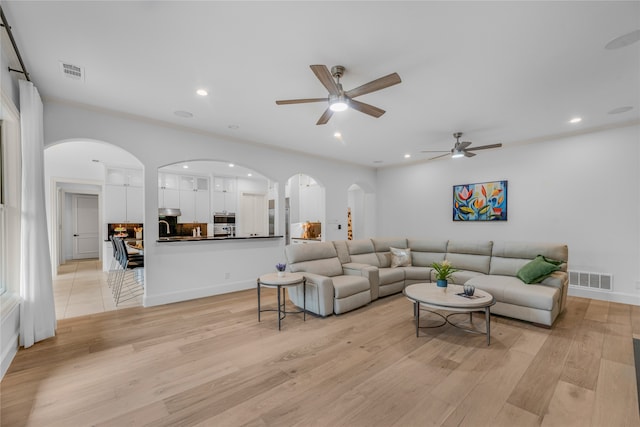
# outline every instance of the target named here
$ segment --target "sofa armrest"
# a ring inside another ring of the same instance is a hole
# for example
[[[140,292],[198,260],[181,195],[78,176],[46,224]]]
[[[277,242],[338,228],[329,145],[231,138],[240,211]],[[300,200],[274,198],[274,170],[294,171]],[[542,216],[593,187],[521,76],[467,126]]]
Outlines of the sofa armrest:
[[[379,272],[378,267],[367,264],[359,263],[355,263],[346,263],[342,265],[344,274],[347,275],[355,275],[365,277],[369,281],[371,293],[371,300],[373,301],[379,298]]]
[[[330,277],[308,272],[301,272],[305,277],[307,282],[307,286],[310,285],[314,286],[317,290],[318,308],[319,312],[317,314],[324,316],[328,316],[333,314],[334,292],[333,281]]]
[[[562,312],[566,306],[566,303],[568,291],[568,276],[567,272],[563,271],[555,271],[548,277],[541,282],[541,284],[547,286],[551,286],[559,289],[561,293],[560,306],[559,312]]]

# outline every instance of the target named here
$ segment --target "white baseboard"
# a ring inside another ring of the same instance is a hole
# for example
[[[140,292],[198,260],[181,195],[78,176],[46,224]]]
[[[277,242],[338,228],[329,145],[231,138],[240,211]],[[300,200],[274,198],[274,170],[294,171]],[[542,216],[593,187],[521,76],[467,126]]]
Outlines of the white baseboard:
[[[1,322],[0,326],[2,331],[0,335],[1,342],[0,347],[2,350],[0,357],[0,379],[3,378],[13,360],[17,353],[19,346],[20,318],[20,298],[6,294],[1,297],[2,311]]]
[[[568,295],[573,296],[607,301],[640,306],[640,295],[622,293],[588,289],[574,288],[576,287],[569,287]]]
[[[194,289],[183,291],[178,290],[174,292],[157,295],[147,296],[146,294],[143,298],[143,306],[148,307],[172,303],[223,294],[250,289],[255,289],[256,285],[256,281],[241,281],[227,284],[221,286],[209,287]]]

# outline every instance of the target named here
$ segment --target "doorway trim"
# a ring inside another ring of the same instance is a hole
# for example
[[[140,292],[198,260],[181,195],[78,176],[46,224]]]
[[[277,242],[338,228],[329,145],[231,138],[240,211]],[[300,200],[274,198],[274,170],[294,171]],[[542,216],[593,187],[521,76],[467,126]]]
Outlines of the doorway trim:
[[[84,191],[82,192],[67,192],[66,194],[71,196],[71,225],[73,234],[72,243],[72,260],[95,258],[99,258],[100,238],[99,208],[98,195],[92,194],[88,194]],[[83,200],[90,200],[93,208],[95,202],[95,215],[88,216],[84,212],[80,210],[80,202]],[[85,223],[85,219],[89,219],[92,224],[92,231],[89,235],[83,234],[79,228],[81,224]],[[81,252],[81,245],[80,241],[90,242],[94,244],[95,250]]]
[[[56,177],[51,177],[49,194],[51,211],[49,228],[50,232],[50,253],[52,261],[52,271],[54,278],[57,273],[57,269],[62,263],[63,250],[62,243],[62,231],[63,211],[65,194],[67,193],[62,186],[62,184],[77,184],[94,185],[100,187],[100,190],[81,190],[85,194],[93,194],[98,196],[98,216],[99,224],[103,224],[103,190],[104,183],[100,181],[75,179]],[[99,241],[104,240],[104,227],[100,226],[99,231]],[[99,245],[99,259],[102,260],[102,245]],[[78,191],[69,191],[69,193],[78,193]]]

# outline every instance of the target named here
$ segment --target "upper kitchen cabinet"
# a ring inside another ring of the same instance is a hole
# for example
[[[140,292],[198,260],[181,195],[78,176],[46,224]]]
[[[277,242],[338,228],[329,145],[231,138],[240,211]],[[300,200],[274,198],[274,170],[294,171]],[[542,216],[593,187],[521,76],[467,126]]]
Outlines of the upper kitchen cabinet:
[[[178,219],[178,223],[209,223],[212,219],[210,201],[209,178],[204,176],[181,175],[179,178],[179,196],[181,215]]]
[[[139,169],[123,168],[107,166],[105,172],[105,204],[104,208],[105,218],[105,222],[110,223],[144,223],[143,206],[143,171]]]
[[[179,175],[167,173],[159,173],[158,182],[158,192],[159,208],[180,209],[179,179]]]
[[[237,178],[233,177],[223,177],[218,176],[214,177],[213,200],[213,212],[237,212]]]

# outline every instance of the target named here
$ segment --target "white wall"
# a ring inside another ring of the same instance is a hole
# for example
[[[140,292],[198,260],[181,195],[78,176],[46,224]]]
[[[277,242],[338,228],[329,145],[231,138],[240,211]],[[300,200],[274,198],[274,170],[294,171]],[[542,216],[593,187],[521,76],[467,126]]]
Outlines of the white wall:
[[[114,144],[128,151],[143,163],[145,174],[145,218],[145,224],[155,224],[158,220],[157,168],[163,165],[190,160],[211,160],[228,161],[254,170],[281,186],[292,176],[302,171],[322,182],[326,189],[325,216],[342,220],[342,227],[339,231],[336,223],[322,230],[326,240],[346,239],[347,190],[352,182],[362,182],[375,189],[375,173],[373,169],[309,156],[288,151],[280,151],[263,146],[162,125],[156,122],[139,120],[120,114],[111,114],[61,103],[45,102],[45,146],[72,139],[92,139]],[[157,243],[158,227],[145,226],[145,305],[153,305],[254,287],[258,275],[273,271],[275,263],[284,261],[284,239],[273,239],[225,242]],[[279,191],[278,206],[284,206],[284,191]],[[284,211],[280,210],[277,224],[284,224]],[[277,234],[284,234],[284,230],[276,230]]]
[[[569,246],[569,269],[613,274],[613,292],[571,292],[580,295],[640,305],[636,283],[640,278],[639,264],[640,254],[640,126],[633,126],[543,142],[480,152],[474,158],[452,159],[448,158],[399,168],[380,169],[377,173],[379,236],[408,236],[472,240],[514,241],[541,241],[565,243]],[[452,221],[452,185],[481,182],[508,179],[508,222],[466,223]]]

